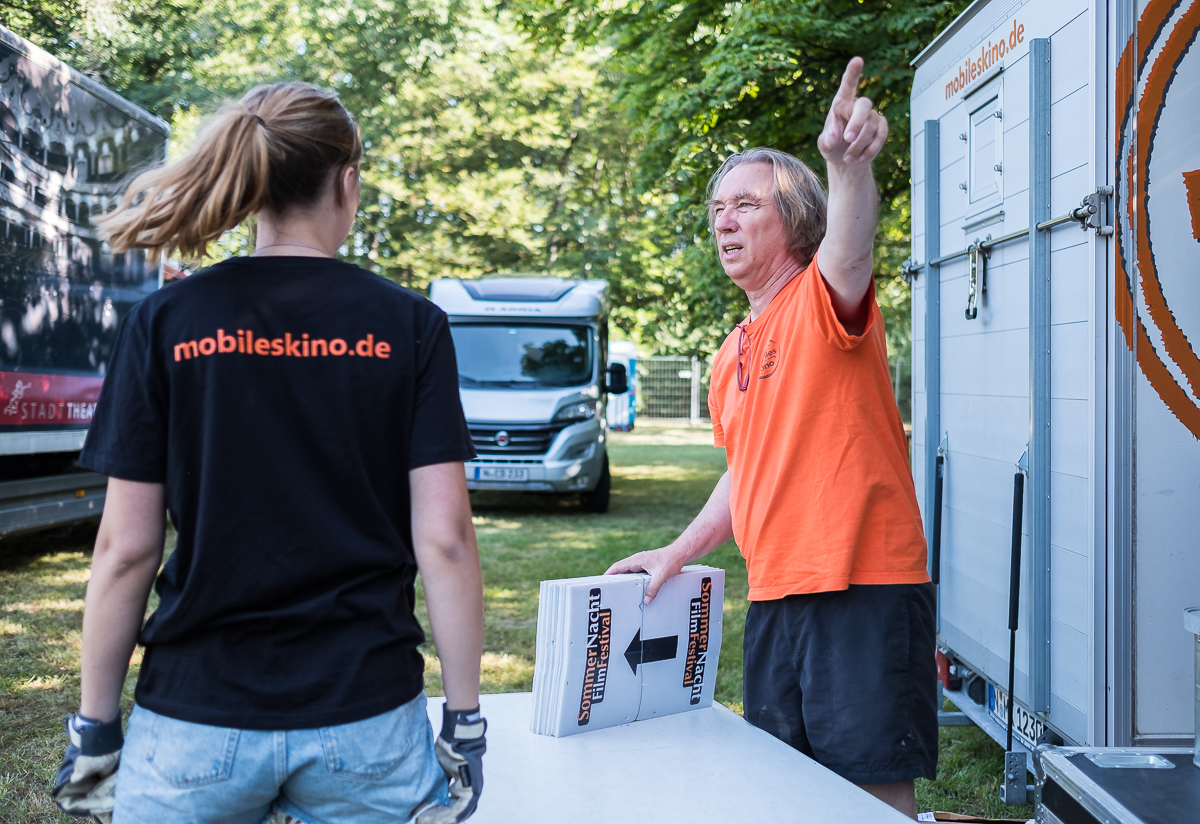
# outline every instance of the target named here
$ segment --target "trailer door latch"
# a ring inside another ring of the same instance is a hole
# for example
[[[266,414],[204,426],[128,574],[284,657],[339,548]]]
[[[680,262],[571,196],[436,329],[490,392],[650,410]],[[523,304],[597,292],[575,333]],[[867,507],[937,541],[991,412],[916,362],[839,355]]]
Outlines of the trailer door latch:
[[[973,320],[977,318],[980,295],[986,300],[987,287],[986,274],[986,262],[991,250],[978,238],[966,249],[969,262],[969,286],[968,299],[965,315],[966,320]],[[991,240],[990,233],[986,240]]]
[[[1082,230],[1094,229],[1100,237],[1113,236],[1114,230],[1108,218],[1108,211],[1109,199],[1114,193],[1113,187],[1107,186],[1100,186],[1092,193],[1083,198],[1080,207],[1072,212],[1072,216],[1078,221]]]

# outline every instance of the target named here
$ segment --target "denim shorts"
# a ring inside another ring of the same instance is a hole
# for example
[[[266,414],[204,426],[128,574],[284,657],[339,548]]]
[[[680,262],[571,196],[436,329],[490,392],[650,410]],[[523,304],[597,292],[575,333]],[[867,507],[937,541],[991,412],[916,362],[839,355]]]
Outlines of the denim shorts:
[[[847,590],[788,596],[777,600],[752,602],[746,620],[744,646],[744,718],[780,739],[856,785],[901,783],[917,778],[935,779],[938,738],[933,584],[926,584],[852,585]]]
[[[422,804],[447,802],[447,782],[434,753],[432,731],[426,713],[426,698],[424,693],[395,710],[364,720],[332,727],[285,731],[242,730],[204,725],[168,718],[136,705],[130,717],[116,785],[113,824],[261,824],[275,809],[308,824],[392,824],[408,821]]]

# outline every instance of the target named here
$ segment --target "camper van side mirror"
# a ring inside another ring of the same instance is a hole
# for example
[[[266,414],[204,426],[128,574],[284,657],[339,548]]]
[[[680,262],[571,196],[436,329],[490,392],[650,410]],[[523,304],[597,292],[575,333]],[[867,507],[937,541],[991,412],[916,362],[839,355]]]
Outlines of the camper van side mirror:
[[[607,371],[608,375],[606,386],[606,391],[612,394],[622,394],[628,391],[628,379],[626,367],[619,363],[609,364]]]

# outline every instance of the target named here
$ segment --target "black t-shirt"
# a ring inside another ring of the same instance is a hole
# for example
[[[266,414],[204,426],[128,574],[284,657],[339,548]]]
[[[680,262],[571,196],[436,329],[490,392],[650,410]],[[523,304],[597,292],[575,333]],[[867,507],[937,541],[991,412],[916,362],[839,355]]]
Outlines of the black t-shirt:
[[[146,648],[136,693],[138,703],[160,714],[197,723],[251,729],[296,729],[350,723],[390,710],[414,698],[422,688],[423,662],[417,648],[425,639],[414,614],[415,561],[412,549],[409,469],[474,457],[459,397],[455,354],[445,315],[428,301],[353,265],[320,257],[233,258],[158,291],[135,306],[122,326],[80,462],[89,469],[125,480],[165,483],[167,506],[178,533],[178,545],[155,583],[161,602],[138,639]]]

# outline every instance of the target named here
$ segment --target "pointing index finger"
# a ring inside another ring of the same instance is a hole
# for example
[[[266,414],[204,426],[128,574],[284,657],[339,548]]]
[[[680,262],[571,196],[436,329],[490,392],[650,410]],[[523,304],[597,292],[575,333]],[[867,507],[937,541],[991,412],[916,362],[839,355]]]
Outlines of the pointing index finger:
[[[849,62],[842,77],[840,86],[835,96],[838,100],[853,100],[856,95],[864,64],[862,57],[854,57]]]

